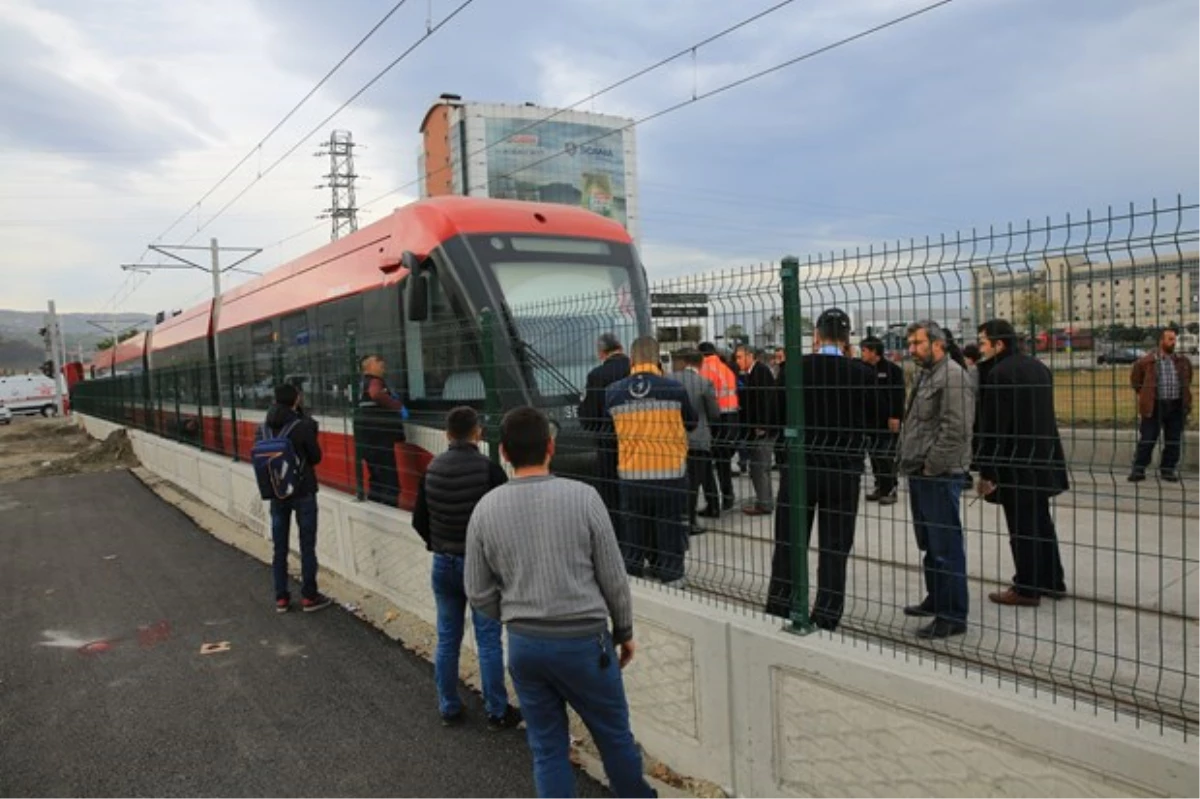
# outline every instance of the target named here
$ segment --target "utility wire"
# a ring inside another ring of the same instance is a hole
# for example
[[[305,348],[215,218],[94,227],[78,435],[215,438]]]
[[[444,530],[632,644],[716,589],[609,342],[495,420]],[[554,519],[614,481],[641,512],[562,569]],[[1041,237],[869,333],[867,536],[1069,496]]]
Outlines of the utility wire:
[[[391,70],[476,0],[465,0],[440,21],[431,27],[416,41],[311,130],[283,154],[257,175],[253,180],[194,231],[186,241],[190,241],[212,223],[271,172],[316,134],[330,121],[386,75]]]
[[[727,36],[795,2],[795,0],[783,0],[776,4],[717,32],[622,78],[563,108],[557,109],[548,115],[532,122],[510,134],[510,138],[533,129],[553,120],[563,114],[659,69],[681,58],[694,55],[696,50]],[[389,191],[363,204],[363,207],[371,205],[385,198],[418,184],[426,178],[448,170],[451,166],[442,166],[429,173]],[[480,155],[504,143],[504,140],[499,140],[468,153],[464,160]]]
[[[273,128],[230,169],[202,196],[161,233],[153,241],[159,241],[169,233],[199,207],[248,161],[261,150],[262,145],[283,127],[319,89],[380,29],[408,0],[400,0],[301,98],[276,124]]]
[[[813,58],[872,35],[954,2],[954,0],[940,0],[914,11],[805,53],[703,93],[699,93],[687,99],[580,143],[579,146],[584,146],[669,114],[682,108],[726,92],[796,64]],[[555,153],[521,166],[499,177],[507,178],[559,157],[562,153]]]
[[[365,92],[425,41],[475,0],[466,0],[436,25],[428,27],[425,34],[322,121],[266,169],[259,172],[255,179],[191,234],[184,243],[191,241],[268,174],[293,153],[324,126]],[[159,240],[200,207],[203,200],[209,196],[260,148],[263,141],[278,130],[282,125],[337,69],[408,0],[400,0],[368,33],[305,97],[285,118],[228,173],[201,200],[194,204],[154,240]],[[134,285],[117,301],[125,284],[120,287],[112,300],[105,305],[114,307],[130,297],[148,276],[132,272],[126,282],[135,281]],[[145,257],[148,247],[141,257]]]

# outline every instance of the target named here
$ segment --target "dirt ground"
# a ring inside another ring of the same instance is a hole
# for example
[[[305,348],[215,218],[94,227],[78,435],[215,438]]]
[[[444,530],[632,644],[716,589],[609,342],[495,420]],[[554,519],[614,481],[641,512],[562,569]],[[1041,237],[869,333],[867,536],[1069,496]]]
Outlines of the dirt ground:
[[[126,432],[122,430],[115,431],[104,441],[93,440],[70,419],[16,416],[9,425],[0,426],[0,483],[37,477],[106,471],[129,468],[139,465]]]

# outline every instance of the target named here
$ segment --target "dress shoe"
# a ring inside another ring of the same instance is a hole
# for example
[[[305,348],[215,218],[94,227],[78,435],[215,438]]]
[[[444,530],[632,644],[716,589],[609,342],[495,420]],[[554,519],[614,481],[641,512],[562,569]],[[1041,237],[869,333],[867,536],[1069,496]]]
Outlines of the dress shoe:
[[[706,528],[698,524],[692,524],[689,531],[689,535],[694,536],[701,535],[706,532]]]
[[[1063,600],[1067,598],[1067,590],[1065,586],[1063,588],[1052,590],[1043,590],[1040,595],[1044,598],[1051,599],[1057,601]]]
[[[927,599],[918,604],[906,606],[903,611],[906,616],[915,617],[926,617],[933,616],[934,612],[932,602]]]
[[[1033,607],[1039,606],[1041,601],[1041,597],[1036,595],[1032,596],[1021,594],[1011,587],[1003,591],[993,592],[988,595],[989,600],[994,603],[1002,605],[1014,606]]]
[[[940,639],[964,634],[968,628],[965,622],[957,622],[939,618],[924,627],[917,630],[916,634],[918,638],[927,639]]]
[[[875,502],[880,500],[883,495],[876,490],[868,493],[865,496],[866,501]]]
[[[757,505],[751,505],[743,508],[743,513],[748,516],[755,516],[770,515],[772,511]]]
[[[1127,481],[1133,483],[1140,482],[1145,480],[1145,473],[1142,471],[1133,471],[1127,476]]]
[[[1175,483],[1179,482],[1180,479],[1178,473],[1172,469],[1165,469],[1160,471],[1160,477],[1163,481]]]
[[[711,506],[699,511],[697,514],[698,517],[709,518],[720,518],[721,512],[717,507]]]
[[[894,491],[890,493],[882,496],[879,500],[879,505],[892,505],[897,503],[898,499],[896,492]]]
[[[722,512],[733,510],[735,506],[735,499],[731,497],[727,499],[722,501],[721,508]]]

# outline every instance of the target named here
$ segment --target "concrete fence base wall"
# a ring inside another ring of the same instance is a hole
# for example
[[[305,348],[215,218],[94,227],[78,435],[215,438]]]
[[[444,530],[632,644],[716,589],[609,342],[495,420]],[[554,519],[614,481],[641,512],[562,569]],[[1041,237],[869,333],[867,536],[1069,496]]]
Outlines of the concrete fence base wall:
[[[776,623],[634,581],[638,658],[626,674],[635,732],[648,752],[680,773],[712,781],[738,795],[1118,796],[1200,795],[1196,744],[1174,732],[1137,727],[1132,721],[1041,695],[951,665],[846,640],[789,635]],[[317,553],[323,566],[432,624],[436,618],[429,577],[431,560],[405,512],[385,509],[334,491],[322,491]],[[130,431],[136,453],[147,469],[172,482],[221,513],[268,537],[268,520],[249,466],[136,431]],[[117,426],[97,419],[80,417],[91,435],[103,438]]]

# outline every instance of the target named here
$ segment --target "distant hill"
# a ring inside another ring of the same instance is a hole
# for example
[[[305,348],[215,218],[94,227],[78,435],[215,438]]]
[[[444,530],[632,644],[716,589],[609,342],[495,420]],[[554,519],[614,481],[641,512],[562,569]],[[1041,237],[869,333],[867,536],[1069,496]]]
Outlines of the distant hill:
[[[21,311],[0,309],[0,370],[13,371],[36,370],[45,359],[43,342],[38,332],[44,325],[45,311]],[[60,324],[70,359],[77,358],[81,347],[85,361],[90,359],[99,341],[110,335],[90,324],[88,320],[101,321],[107,318],[105,314],[69,313],[59,315]],[[147,325],[154,320],[151,314],[125,313],[118,316],[121,321],[120,330],[124,330],[137,324]]]

